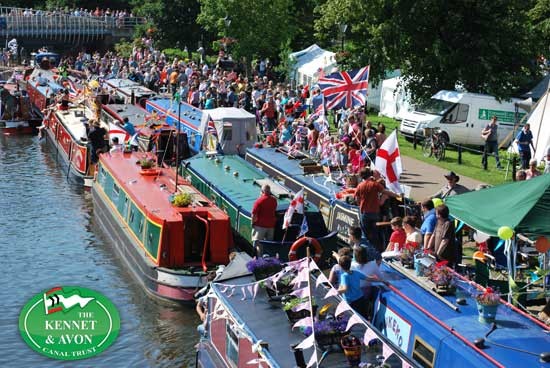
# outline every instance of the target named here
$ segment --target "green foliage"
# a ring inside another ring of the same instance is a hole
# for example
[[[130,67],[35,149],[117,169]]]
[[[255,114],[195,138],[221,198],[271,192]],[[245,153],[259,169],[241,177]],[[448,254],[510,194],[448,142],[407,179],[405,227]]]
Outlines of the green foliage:
[[[275,58],[279,53],[281,46],[285,44],[287,40],[291,40],[296,33],[296,26],[293,22],[293,0],[243,0],[239,1],[225,0],[200,0],[201,10],[197,20],[205,29],[221,37],[226,36],[237,39],[236,43],[231,46],[230,53],[237,57],[245,57],[250,60],[256,55],[263,57]],[[226,16],[232,21],[227,28],[224,20]]]
[[[550,0],[537,0],[535,4],[528,14],[532,22],[536,32],[542,36],[538,38],[547,42],[541,42],[541,50],[548,49],[548,41],[550,38]]]
[[[283,303],[283,310],[287,311],[299,305],[310,301],[308,297],[301,298],[293,297]],[[317,305],[314,297],[312,300],[313,305]]]
[[[128,42],[124,39],[123,39],[118,43],[114,45],[114,46],[116,53],[126,58],[130,57],[133,49],[133,44],[129,42]]]
[[[179,60],[183,60],[188,59],[188,53],[183,50],[176,48],[168,48],[161,51],[164,53],[168,60],[173,60],[171,59],[178,58]]]
[[[155,166],[155,161],[149,158],[143,158],[138,161],[138,163],[142,169],[149,169]]]
[[[280,63],[275,67],[275,70],[280,77],[280,78],[284,80],[288,80],[289,75],[288,74],[294,66],[296,62],[295,60],[291,60],[289,56],[293,51],[290,46],[290,40],[287,40],[281,49],[278,56],[279,56]]]
[[[316,35],[326,44],[340,36],[337,24],[341,22],[348,24],[346,48],[358,57],[347,61],[350,66],[358,67],[371,64],[371,82],[380,79],[386,70],[401,69],[409,88],[416,99],[427,98],[440,89],[454,89],[457,82],[470,91],[490,94],[503,98],[515,95],[519,89],[529,83],[534,74],[533,60],[536,55],[536,40],[538,35],[534,33],[527,16],[533,1],[517,0],[468,0],[456,2],[429,0],[412,1],[408,0],[328,0],[315,11],[320,17],[315,23]]]
[[[177,207],[185,207],[189,206],[192,202],[193,201],[192,196],[190,193],[177,193],[179,194],[174,195],[172,200],[172,204]]]

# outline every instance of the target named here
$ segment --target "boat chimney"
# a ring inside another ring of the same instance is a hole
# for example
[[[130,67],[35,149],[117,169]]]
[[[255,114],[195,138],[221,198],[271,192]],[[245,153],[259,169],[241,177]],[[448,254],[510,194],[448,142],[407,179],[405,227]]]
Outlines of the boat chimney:
[[[294,344],[296,345],[291,345],[291,350],[293,353],[295,358],[296,366],[296,367],[301,368],[305,368],[308,366],[307,365],[304,358],[303,350],[302,349],[298,349],[295,347],[299,344]]]

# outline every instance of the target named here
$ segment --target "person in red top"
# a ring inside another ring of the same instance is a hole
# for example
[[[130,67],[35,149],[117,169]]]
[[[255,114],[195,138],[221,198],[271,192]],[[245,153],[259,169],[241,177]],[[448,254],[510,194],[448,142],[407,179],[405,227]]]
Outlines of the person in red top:
[[[360,208],[360,226],[364,237],[366,237],[381,253],[383,250],[383,246],[380,241],[379,233],[376,224],[380,216],[380,204],[379,199],[382,193],[397,199],[398,195],[385,189],[373,176],[372,170],[366,166],[360,171],[360,175],[363,180],[357,187],[355,194],[355,198]]]
[[[386,251],[401,251],[406,243],[406,235],[405,231],[403,227],[403,222],[401,217],[393,217],[390,223],[392,229],[392,233],[390,237],[389,242],[387,246]]]
[[[260,197],[255,202],[252,209],[252,238],[253,244],[256,249],[258,256],[262,256],[262,250],[259,244],[259,240],[272,240],[274,235],[274,230],[276,223],[276,216],[277,200],[271,193],[271,189],[269,185],[266,184],[262,186]]]

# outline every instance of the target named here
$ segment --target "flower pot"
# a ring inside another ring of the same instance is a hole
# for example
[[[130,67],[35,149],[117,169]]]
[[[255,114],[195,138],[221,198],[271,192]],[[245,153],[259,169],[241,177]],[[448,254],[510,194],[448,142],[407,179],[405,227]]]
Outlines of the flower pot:
[[[478,303],[477,304],[478,316],[478,320],[482,323],[492,323],[494,322],[496,317],[497,311],[499,305],[498,304],[494,305],[486,305]]]
[[[348,335],[341,338],[341,345],[349,365],[353,367],[358,366],[361,361],[362,348],[362,344],[358,338],[352,335]]]
[[[291,284],[286,284],[278,282],[277,281],[276,289],[274,288],[266,287],[266,291],[270,299],[274,299],[275,298],[280,299],[281,297],[286,295],[293,291],[293,288]]]

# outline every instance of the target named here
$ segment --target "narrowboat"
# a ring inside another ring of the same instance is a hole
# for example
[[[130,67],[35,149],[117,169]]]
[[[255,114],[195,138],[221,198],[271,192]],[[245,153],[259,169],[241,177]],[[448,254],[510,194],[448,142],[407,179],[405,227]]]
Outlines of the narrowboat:
[[[207,110],[202,110],[183,102],[179,103],[173,100],[164,98],[147,99],[146,108],[149,113],[155,112],[164,119],[170,125],[187,134],[189,147],[193,155],[203,150],[212,151],[227,154],[237,154],[244,155],[245,148],[252,147],[256,142],[256,117],[243,109],[225,107]]]
[[[336,249],[336,232],[329,232],[317,207],[306,201],[303,215],[294,214],[291,224],[286,231],[282,229],[284,214],[296,194],[272,179],[265,173],[257,169],[237,155],[209,155],[201,153],[183,162],[183,175],[202,193],[209,198],[229,215],[231,224],[239,239],[243,241],[243,246],[250,246],[252,227],[251,215],[253,204],[260,195],[262,184],[269,184],[273,195],[277,198],[278,203],[277,212],[277,222],[273,241],[261,241],[264,253],[272,255],[278,255],[281,260],[287,260],[289,251],[298,237],[305,215],[308,229],[307,237],[316,239],[322,251],[322,259],[330,259],[331,251]],[[298,247],[298,257],[305,256],[305,247]]]
[[[29,76],[25,80],[20,82],[20,83],[27,92],[34,111],[38,116],[43,117],[47,108],[55,103],[55,96],[64,89],[62,85],[58,83],[59,77],[53,70],[36,67]]]
[[[29,134],[35,132],[42,122],[41,118],[34,113],[28,96],[20,90],[17,82],[8,81],[8,82],[0,84],[0,128],[4,134]]]
[[[159,167],[143,170],[138,163],[142,160],[154,159],[152,155],[140,152],[115,152],[101,155],[92,189],[95,217],[132,275],[145,289],[148,293],[163,300],[179,303],[194,302],[194,293],[206,285],[215,273],[219,266],[228,264],[229,252],[233,245],[229,217],[182,178],[177,179],[173,169]],[[186,194],[190,203],[185,207],[177,207],[170,201],[179,194]]]
[[[65,110],[58,109],[55,105],[47,109],[49,110],[43,121],[43,126],[40,131],[52,145],[55,149],[56,161],[60,162],[67,171],[67,179],[69,177],[77,183],[90,187],[93,176],[93,166],[91,162],[91,146],[88,140],[88,129],[87,122],[96,116],[86,107],[81,105],[77,106],[72,106]],[[108,126],[103,124],[102,127],[108,131]]]
[[[408,368],[422,366],[408,357],[391,341],[374,328],[371,324],[346,306],[336,291],[317,270],[311,271],[303,266],[304,262],[292,262],[286,266],[282,273],[260,281],[250,276],[243,276],[211,284],[210,292],[198,301],[207,316],[198,329],[202,337],[197,345],[196,367],[205,368],[242,368],[252,366],[265,368],[316,367],[391,367]],[[290,274],[299,275],[305,273],[306,278],[311,273],[320,277],[316,280],[312,275],[310,281],[298,281],[293,292],[297,293],[310,285],[311,291],[304,304],[306,308],[296,312],[292,316],[283,310],[282,304],[270,298],[265,285],[269,285],[273,277],[283,278]],[[345,335],[353,335],[356,339],[357,345],[346,350],[342,349],[341,342]],[[311,310],[311,299],[316,301],[318,308]],[[314,326],[308,319],[312,312],[315,322]],[[294,327],[293,323],[298,320],[301,327]],[[329,331],[333,326],[337,327]]]
[[[446,271],[453,276],[454,287],[441,289],[426,277],[416,276],[415,271],[403,266],[397,260],[382,263],[382,269],[385,279],[389,281],[390,286],[381,290],[376,298],[373,325],[410,357],[424,367],[514,367],[518,366],[533,367],[550,367],[550,331],[549,327],[501,299],[493,322],[481,315],[475,298],[487,289],[443,266]]]
[[[104,80],[104,85],[109,92],[113,91],[115,97],[116,103],[123,104],[138,104],[143,107],[145,107],[145,101],[155,96],[156,93],[142,85],[129,79],[124,79],[115,78],[111,79]]]

